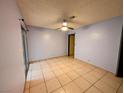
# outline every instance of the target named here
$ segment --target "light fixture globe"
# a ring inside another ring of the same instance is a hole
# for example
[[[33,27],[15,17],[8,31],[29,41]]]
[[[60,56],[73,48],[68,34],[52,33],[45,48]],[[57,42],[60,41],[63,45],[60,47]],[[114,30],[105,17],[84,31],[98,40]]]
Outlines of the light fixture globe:
[[[68,27],[64,26],[60,28],[62,29],[60,30],[64,31],[68,31]]]
[[[67,22],[63,22],[62,24],[63,26],[67,26]]]

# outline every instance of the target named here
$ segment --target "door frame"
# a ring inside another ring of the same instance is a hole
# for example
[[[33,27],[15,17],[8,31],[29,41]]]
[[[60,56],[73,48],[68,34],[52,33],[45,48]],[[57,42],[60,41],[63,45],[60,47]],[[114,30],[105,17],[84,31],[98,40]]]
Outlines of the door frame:
[[[122,29],[120,43],[120,45],[118,57],[118,64],[116,74],[117,77],[123,77],[123,27]]]
[[[22,45],[23,45],[23,58],[24,58],[24,65],[25,65],[25,77],[27,77],[27,73],[29,68],[29,51],[28,50],[27,30],[25,30],[21,24]],[[26,37],[25,38],[23,38],[23,34],[25,33]],[[26,56],[26,51],[27,51],[27,56]],[[25,41],[26,41],[26,44]],[[26,45],[26,48],[25,45]],[[26,49],[26,50],[25,49]],[[27,58],[26,58],[27,57]]]
[[[70,51],[70,36],[74,36],[74,55],[75,53],[75,33],[71,34],[68,34],[68,56],[71,56],[69,55]]]

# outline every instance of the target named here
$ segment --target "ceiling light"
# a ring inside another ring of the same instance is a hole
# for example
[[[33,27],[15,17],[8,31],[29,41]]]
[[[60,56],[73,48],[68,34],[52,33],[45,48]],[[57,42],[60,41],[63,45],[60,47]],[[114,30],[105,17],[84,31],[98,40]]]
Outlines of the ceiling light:
[[[64,26],[60,28],[62,29],[60,30],[64,31],[68,31],[68,27]]]
[[[67,26],[67,22],[63,22],[62,24],[63,26]]]

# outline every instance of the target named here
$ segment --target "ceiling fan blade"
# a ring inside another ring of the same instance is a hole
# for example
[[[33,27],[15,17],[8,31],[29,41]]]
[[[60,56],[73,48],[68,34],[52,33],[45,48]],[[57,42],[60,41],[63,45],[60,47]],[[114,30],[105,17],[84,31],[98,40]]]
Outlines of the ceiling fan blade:
[[[69,19],[73,19],[77,17],[76,16],[73,16],[69,17]]]
[[[54,30],[58,30],[62,28],[60,27],[61,28],[57,28]]]
[[[70,27],[68,27],[69,29],[74,30],[74,28]]]
[[[80,21],[76,20],[72,20],[69,22],[75,24],[79,25],[83,25],[84,23]]]

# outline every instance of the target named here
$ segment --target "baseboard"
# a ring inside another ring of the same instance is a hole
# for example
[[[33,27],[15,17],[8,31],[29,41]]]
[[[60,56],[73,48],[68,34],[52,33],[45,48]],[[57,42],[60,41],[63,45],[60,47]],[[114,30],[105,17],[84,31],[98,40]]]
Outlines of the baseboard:
[[[64,55],[62,56],[50,57],[51,58],[42,59],[31,61],[29,61],[29,64],[32,64],[37,62],[44,61],[52,59],[61,57],[65,57],[69,55]]]

